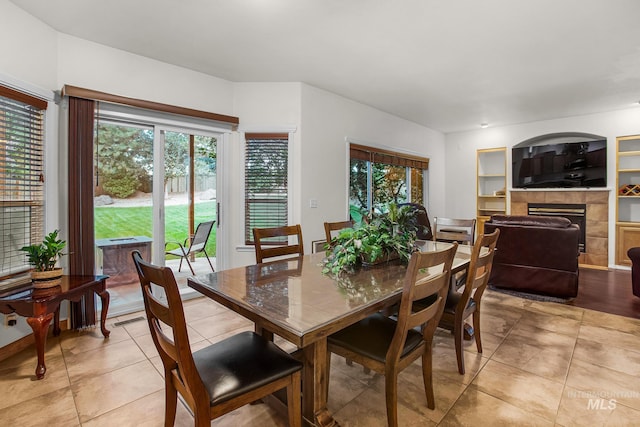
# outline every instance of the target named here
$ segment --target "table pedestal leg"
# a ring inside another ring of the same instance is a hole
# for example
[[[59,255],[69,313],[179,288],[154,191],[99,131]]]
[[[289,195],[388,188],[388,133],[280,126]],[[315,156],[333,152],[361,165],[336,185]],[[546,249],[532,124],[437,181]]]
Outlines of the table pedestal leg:
[[[46,339],[49,326],[53,317],[53,313],[49,313],[38,317],[31,317],[27,318],[27,322],[32,329],[34,334],[37,356],[38,362],[35,373],[38,380],[44,377],[46,370],[44,358]]]
[[[101,312],[101,331],[104,337],[109,337],[110,331],[106,329],[106,322],[108,307],[109,307],[110,295],[106,289],[102,291],[98,292],[99,297],[100,295],[102,307]]]
[[[328,370],[327,343],[326,338],[317,341],[303,348],[303,416],[308,420],[312,420],[317,426],[327,426],[338,427],[338,423],[327,409]]]

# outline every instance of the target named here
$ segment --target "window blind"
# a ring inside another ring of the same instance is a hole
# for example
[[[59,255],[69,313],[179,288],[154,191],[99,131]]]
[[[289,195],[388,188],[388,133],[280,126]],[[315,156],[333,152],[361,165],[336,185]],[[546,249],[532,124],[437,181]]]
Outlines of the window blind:
[[[257,227],[278,227],[287,225],[288,221],[288,134],[266,134],[248,133],[244,136],[246,141],[245,152],[245,244],[254,244],[252,230]]]
[[[386,150],[354,144],[350,144],[350,159],[369,161],[375,163],[381,163],[396,166],[408,167],[418,169],[428,169],[429,159],[423,157]]]
[[[19,251],[22,247],[42,240],[44,231],[44,182],[43,167],[44,113],[48,102],[0,85],[0,278],[5,279],[30,270],[25,252]]]

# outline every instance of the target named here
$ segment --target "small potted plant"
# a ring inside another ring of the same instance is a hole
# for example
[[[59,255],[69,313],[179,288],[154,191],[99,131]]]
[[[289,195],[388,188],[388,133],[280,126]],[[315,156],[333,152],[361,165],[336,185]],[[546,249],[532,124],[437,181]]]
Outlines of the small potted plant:
[[[55,286],[60,284],[63,273],[63,269],[56,266],[58,260],[62,255],[67,242],[58,238],[58,229],[46,235],[42,243],[22,247],[20,250],[27,253],[28,261],[34,267],[31,273],[32,282],[35,288],[46,288]]]

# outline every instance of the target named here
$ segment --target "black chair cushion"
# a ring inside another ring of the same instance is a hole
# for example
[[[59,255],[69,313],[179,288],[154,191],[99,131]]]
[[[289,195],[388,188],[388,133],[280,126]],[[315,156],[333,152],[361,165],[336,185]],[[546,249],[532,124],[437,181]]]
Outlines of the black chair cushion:
[[[329,336],[328,340],[330,344],[337,345],[383,363],[395,332],[397,323],[393,320],[385,316],[380,313],[376,313],[348,327]],[[422,336],[419,332],[409,329],[401,357],[405,356],[409,352],[417,347],[422,341]]]
[[[211,398],[211,405],[225,401],[298,371],[302,368],[302,364],[271,342],[251,331],[238,334],[193,353],[194,362],[202,380]]]
[[[462,296],[462,293],[456,292],[449,292],[447,298],[445,305],[444,311],[448,313],[455,314],[456,308]],[[473,298],[470,298],[465,310],[474,309],[476,304]]]

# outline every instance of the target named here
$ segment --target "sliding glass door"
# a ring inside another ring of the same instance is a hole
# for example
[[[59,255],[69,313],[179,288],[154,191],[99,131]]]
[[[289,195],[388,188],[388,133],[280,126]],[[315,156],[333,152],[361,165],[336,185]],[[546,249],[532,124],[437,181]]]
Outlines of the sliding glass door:
[[[183,296],[198,295],[185,285],[188,275],[209,273],[216,264],[216,241],[218,234],[218,210],[217,165],[218,142],[223,139],[222,133],[186,126],[168,125],[140,116],[103,113],[96,120],[94,146],[95,162],[94,166],[95,192],[94,205],[97,272],[109,275],[108,286],[111,295],[110,314],[118,314],[142,309],[142,302],[139,282],[131,258],[131,251],[139,250],[147,261],[171,267],[174,272]],[[201,223],[207,224],[215,222],[202,247],[193,244],[194,253],[189,253],[195,232]]]
[[[217,206],[217,137],[212,135],[197,135],[190,133],[171,131],[163,131],[164,163],[164,183],[163,192],[164,220],[165,264],[173,269],[181,288],[187,291],[186,280],[187,275],[210,273],[216,266]]]

